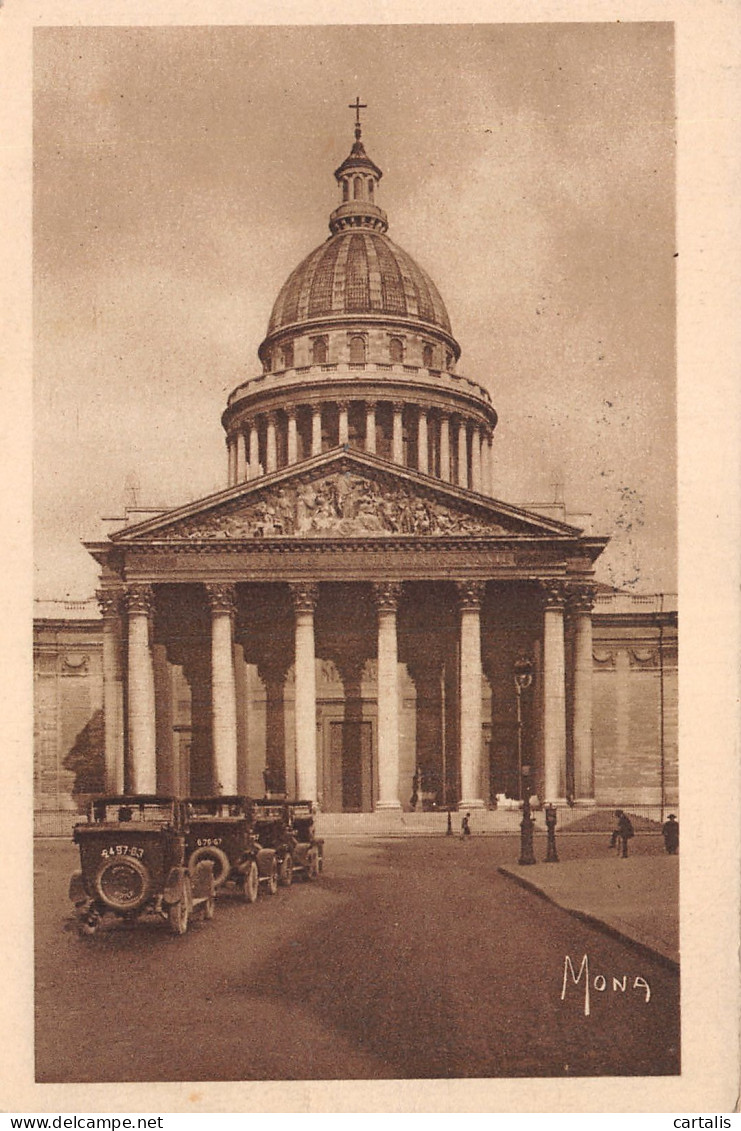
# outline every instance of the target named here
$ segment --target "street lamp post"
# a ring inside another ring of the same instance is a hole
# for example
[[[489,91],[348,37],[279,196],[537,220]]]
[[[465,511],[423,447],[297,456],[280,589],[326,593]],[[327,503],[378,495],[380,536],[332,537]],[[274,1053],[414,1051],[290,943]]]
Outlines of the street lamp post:
[[[519,864],[524,865],[536,864],[533,846],[533,820],[530,807],[530,764],[523,761],[522,692],[531,686],[533,677],[533,664],[528,658],[520,658],[514,664],[514,679],[516,696],[517,720],[518,767],[519,771],[520,789],[523,804],[522,819],[520,824],[521,840]]]

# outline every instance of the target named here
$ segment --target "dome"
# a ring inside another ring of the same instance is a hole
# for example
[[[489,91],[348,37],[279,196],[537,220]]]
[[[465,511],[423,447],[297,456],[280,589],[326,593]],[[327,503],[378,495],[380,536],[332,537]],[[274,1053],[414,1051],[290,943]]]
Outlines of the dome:
[[[267,333],[269,337],[288,327],[323,317],[341,318],[368,315],[392,319],[409,319],[438,329],[450,336],[452,332],[446,308],[434,283],[406,252],[395,244],[382,231],[350,227],[339,231],[312,252],[291,274],[281,290],[273,307]]]

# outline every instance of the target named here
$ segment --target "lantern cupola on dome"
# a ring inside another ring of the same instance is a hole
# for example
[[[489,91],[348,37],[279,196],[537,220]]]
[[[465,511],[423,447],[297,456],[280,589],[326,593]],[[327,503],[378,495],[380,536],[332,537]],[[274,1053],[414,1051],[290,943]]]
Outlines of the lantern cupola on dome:
[[[335,171],[335,177],[341,189],[341,205],[331,214],[329,225],[333,235],[352,227],[365,227],[386,233],[388,226],[386,213],[374,203],[375,193],[383,172],[367,155],[361,137],[360,110],[366,107],[357,98],[350,108],[356,109],[355,140],[349,155]]]

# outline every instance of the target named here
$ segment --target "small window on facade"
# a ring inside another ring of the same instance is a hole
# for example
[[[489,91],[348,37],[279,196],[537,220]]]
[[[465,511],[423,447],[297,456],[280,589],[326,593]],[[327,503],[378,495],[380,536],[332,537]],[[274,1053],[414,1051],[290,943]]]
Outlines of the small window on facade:
[[[446,369],[450,371],[453,367],[453,357],[452,353],[448,352],[446,354]]]
[[[343,202],[349,201],[350,189],[349,182],[346,178],[342,183],[342,194]]]
[[[263,359],[263,371],[266,373],[270,372],[272,359],[270,352],[266,352]]]
[[[373,180],[369,178],[368,183],[368,196],[371,201],[373,200],[374,188],[374,184]]]
[[[365,350],[365,341],[363,337],[359,335],[355,335],[350,338],[350,364],[364,364],[366,359]]]
[[[392,337],[389,345],[390,361],[393,363],[402,363],[404,358],[404,349],[403,342],[400,338]]]
[[[326,364],[328,355],[327,339],[323,337],[314,339],[312,346],[312,358],[313,364]]]
[[[362,178],[358,176],[354,178],[353,191],[353,196],[355,200],[362,199]]]
[[[287,369],[294,367],[294,347],[292,342],[284,344],[282,351],[283,367]]]
[[[431,344],[425,343],[423,347],[422,358],[424,367],[428,368],[432,368],[434,359],[433,352],[433,348]]]

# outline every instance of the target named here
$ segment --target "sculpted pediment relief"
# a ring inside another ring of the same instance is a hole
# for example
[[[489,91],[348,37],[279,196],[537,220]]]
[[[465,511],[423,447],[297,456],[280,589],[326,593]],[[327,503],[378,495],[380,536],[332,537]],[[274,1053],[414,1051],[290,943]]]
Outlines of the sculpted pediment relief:
[[[157,539],[196,540],[286,538],[359,537],[398,535],[432,536],[451,535],[481,536],[507,534],[505,528],[484,514],[478,515],[450,505],[430,492],[423,494],[404,484],[347,471],[338,471],[307,481],[289,481],[219,506],[209,514],[202,513],[178,521],[157,531]]]

